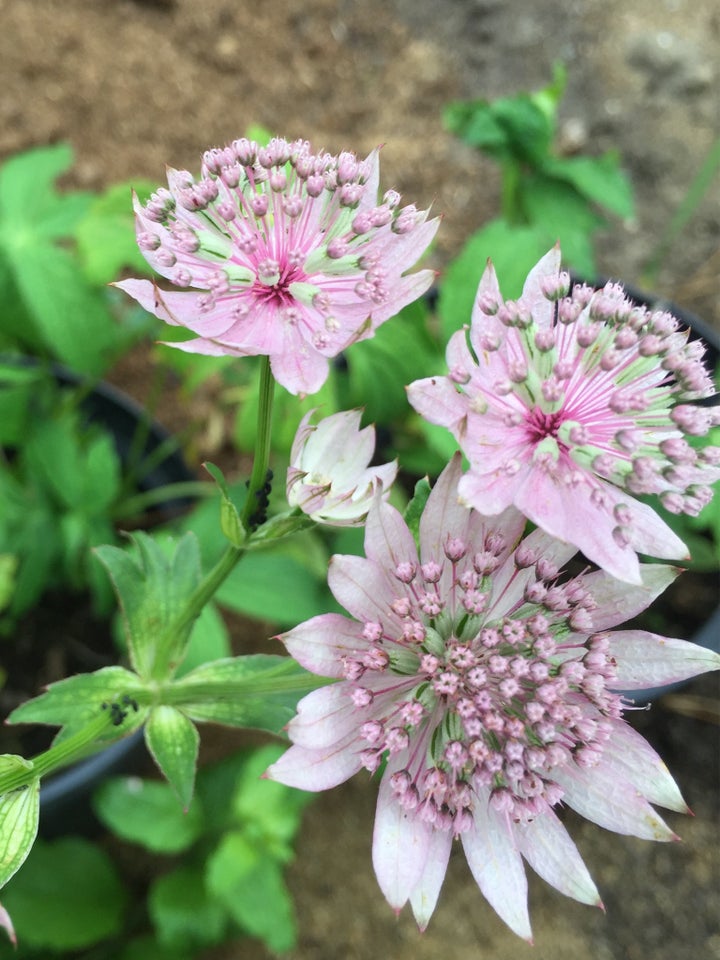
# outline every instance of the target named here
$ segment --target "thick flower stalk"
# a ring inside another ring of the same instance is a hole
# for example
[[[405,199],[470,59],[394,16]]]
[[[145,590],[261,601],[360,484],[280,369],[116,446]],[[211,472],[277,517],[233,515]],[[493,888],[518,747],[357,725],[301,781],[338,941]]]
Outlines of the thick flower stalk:
[[[384,497],[388,495],[397,473],[397,462],[369,467],[375,449],[375,431],[372,425],[360,430],[361,410],[340,412],[325,418],[315,425],[311,423],[312,411],[305,416],[300,424],[293,443],[287,477],[287,500],[292,507],[297,507],[317,522],[335,526],[357,525],[364,522],[377,491],[382,489]]]
[[[339,680],[304,697],[288,730],[293,745],[268,771],[269,777],[306,790],[322,790],[341,783],[362,768],[375,772],[387,760],[380,786],[373,842],[373,861],[381,890],[397,911],[409,900],[419,925],[424,929],[436,905],[454,838],[459,838],[480,890],[504,921],[521,937],[531,938],[523,858],[557,890],[582,902],[600,905],[598,893],[576,848],[553,810],[561,801],[607,829],[648,839],[669,840],[675,837],[650,804],[687,811],[672,777],[653,750],[622,718],[625,691],[689,677],[720,666],[720,656],[696,645],[637,630],[608,630],[643,609],[676,576],[676,569],[660,565],[643,566],[641,586],[618,582],[603,571],[567,577],[558,572],[576,549],[538,530],[521,540],[525,520],[513,507],[491,520],[457,502],[460,462],[457,456],[440,477],[428,500],[420,522],[419,547],[397,510],[379,500],[370,511],[366,528],[365,557],[337,556],[331,562],[329,582],[334,595],[352,617],[325,613],[282,636],[290,653],[309,671]]]
[[[519,301],[503,301],[493,267],[489,264],[480,282],[468,337],[465,329],[454,334],[447,347],[449,374],[417,381],[408,387],[409,402],[430,422],[449,427],[469,461],[471,468],[460,484],[460,497],[485,515],[497,515],[512,504],[545,531],[578,547],[588,558],[620,579],[640,583],[637,552],[666,559],[687,557],[687,548],[650,506],[636,500],[634,495],[657,494],[668,511],[695,514],[713,497],[710,485],[720,477],[720,447],[693,448],[687,439],[706,434],[720,419],[720,408],[702,408],[687,402],[713,393],[712,383],[702,363],[703,346],[689,341],[676,320],[666,312],[633,305],[619,285],[610,283],[597,292],[581,284],[570,289],[569,275],[560,271],[560,250],[556,246],[531,271]]]
[[[434,277],[429,269],[405,276],[431,242],[439,223],[411,205],[400,207],[400,195],[390,190],[378,201],[379,161],[377,149],[362,161],[353,154],[312,153],[309,143],[275,138],[265,148],[244,138],[204,154],[199,180],[185,170],[168,170],[168,189],[160,188],[145,205],[134,199],[138,245],[151,267],[172,284],[191,290],[167,291],[146,280],[128,280],[117,284],[146,309],[168,323],[186,327],[198,337],[172,346],[191,352],[218,355],[269,355],[274,377],[292,393],[315,393],[328,375],[328,360],[355,342],[373,335],[377,327],[427,290]]]

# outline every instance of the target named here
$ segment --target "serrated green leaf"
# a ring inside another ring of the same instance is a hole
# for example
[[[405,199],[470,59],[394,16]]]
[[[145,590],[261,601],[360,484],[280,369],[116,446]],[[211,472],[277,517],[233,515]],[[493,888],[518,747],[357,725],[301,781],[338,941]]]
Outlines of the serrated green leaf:
[[[470,323],[472,310],[480,279],[485,268],[488,258],[492,259],[499,281],[503,295],[506,299],[519,297],[528,272],[547,251],[554,241],[549,243],[545,231],[532,226],[513,226],[502,220],[494,220],[472,235],[459,255],[446,271],[440,290],[439,311],[444,339],[448,339],[452,333]]]
[[[56,739],[56,743],[85,727],[98,716],[103,704],[120,699],[126,695],[133,699],[142,693],[142,688],[135,674],[119,666],[104,667],[92,674],[79,674],[51,684],[43,694],[22,704],[13,711],[7,719],[6,723],[37,723],[61,726],[62,730]],[[141,707],[136,713],[130,705],[125,728],[128,732],[142,723],[145,711]],[[110,729],[102,739],[117,739],[117,729]]]
[[[392,323],[383,325],[373,338],[355,344],[347,356],[349,393],[343,397],[343,407],[361,406],[365,408],[365,422],[385,423],[404,418],[410,412],[404,385],[435,372],[444,359],[444,346],[434,341],[428,330],[428,310],[424,301],[417,301],[406,308],[394,318]],[[368,390],[368,384],[372,384],[372,390]]]
[[[285,746],[277,743],[263,746],[249,753],[238,775],[232,797],[232,808],[236,824],[265,847],[267,855],[285,863],[292,858],[292,842],[299,828],[303,811],[314,795],[310,793],[292,788],[263,777],[267,768],[285,752]]]
[[[107,569],[119,600],[131,663],[142,679],[165,680],[182,661],[192,627],[192,622],[178,629],[176,625],[184,610],[186,600],[200,582],[200,563],[198,541],[192,533],[187,533],[173,544],[174,550],[169,558],[147,533],[135,533],[131,539],[139,555],[138,560],[128,552],[112,546],[97,547],[96,554]]]
[[[174,790],[185,810],[189,808],[193,795],[199,744],[199,734],[194,724],[180,711],[170,706],[160,705],[151,709],[145,729],[145,741],[149,751],[159,768]]]
[[[228,914],[222,905],[208,894],[201,869],[190,866],[182,866],[154,880],[148,895],[148,908],[159,942],[167,947],[191,948],[195,950],[221,942],[228,927]]]
[[[106,284],[116,279],[122,268],[126,267],[142,274],[151,275],[152,271],[137,245],[132,200],[133,188],[143,198],[156,188],[150,181],[134,181],[111,185],[103,194],[93,200],[82,219],[77,223],[74,233],[83,270],[88,280],[95,285]]]
[[[505,97],[490,101],[482,99],[472,101],[451,103],[443,112],[443,119],[448,129],[465,142],[502,161],[517,161],[537,165],[548,154],[554,132],[554,118],[527,93],[520,93],[513,97]]]
[[[184,811],[178,803],[176,794],[167,783],[140,779],[136,777],[116,777],[106,781],[94,792],[93,807],[100,820],[119,837],[142,846],[156,853],[173,854],[188,849],[202,835],[205,825],[202,807],[196,797],[188,810]]]
[[[324,576],[321,580],[303,559],[296,556],[292,550],[300,538],[295,538],[292,544],[284,541],[277,546],[250,551],[227,578],[216,594],[216,601],[232,610],[263,619],[282,626],[291,626],[326,610],[329,594]]]
[[[182,662],[176,672],[176,677],[182,677],[202,664],[232,656],[232,652],[229,632],[221,615],[214,603],[208,603],[203,609],[194,624],[187,649]]]
[[[208,889],[221,903],[242,929],[252,936],[262,939],[272,951],[280,952],[293,948],[296,938],[296,926],[292,901],[284,882],[281,868],[278,862],[265,858],[263,848],[257,848],[242,832],[231,832],[226,835],[208,860],[206,877]]]
[[[294,715],[297,702],[300,698],[324,682],[305,670],[289,657],[258,654],[217,661],[199,667],[172,685],[172,701],[194,720],[219,722],[232,726],[256,728],[279,733]]]
[[[39,814],[39,797],[40,781],[38,777],[27,786],[12,791],[0,797],[0,887],[4,886],[23,864],[30,853],[37,834]],[[1,759],[3,773],[11,772],[10,763],[23,769],[32,769],[32,764],[22,758],[5,755]]]
[[[34,149],[11,157],[0,166],[0,220],[18,224],[38,224],[53,212],[58,201],[53,182],[73,164],[73,153],[70,144],[62,143],[56,145]]]
[[[570,184],[588,200],[624,218],[631,218],[634,214],[634,202],[632,184],[620,166],[620,159],[617,151],[609,151],[598,157],[575,156],[571,157],[553,157],[543,164],[543,172]]]
[[[78,371],[92,375],[100,375],[111,362],[119,346],[124,345],[124,335],[108,311],[101,295],[89,286],[82,276],[72,255],[66,250],[36,239],[19,237],[6,250],[20,295],[34,326],[41,335],[47,347],[61,360]]]
[[[12,916],[20,943],[29,947],[51,949],[55,951],[73,950],[87,947],[120,932],[127,896],[110,857],[97,846],[84,839],[67,837],[52,843],[38,842],[22,870],[3,893],[3,903]]]

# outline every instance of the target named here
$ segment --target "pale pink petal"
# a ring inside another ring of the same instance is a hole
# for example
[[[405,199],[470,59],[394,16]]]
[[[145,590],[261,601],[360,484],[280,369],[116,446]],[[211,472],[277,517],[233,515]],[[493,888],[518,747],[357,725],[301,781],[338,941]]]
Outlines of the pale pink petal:
[[[418,558],[414,539],[400,513],[391,505],[381,502],[371,510],[366,521],[365,536],[365,551],[367,558],[388,571],[391,576],[399,564],[405,562],[412,563],[417,566]],[[398,581],[398,589],[402,586]]]
[[[541,813],[528,822],[522,822],[515,827],[514,834],[520,851],[536,873],[564,895],[586,904],[602,906],[598,891],[574,843],[552,809],[544,803]]]
[[[361,621],[383,622],[388,619],[388,610],[396,594],[390,591],[386,574],[372,562],[360,557],[335,555],[330,559],[328,582],[331,590],[336,599],[348,612]]]
[[[662,559],[680,559],[689,560],[690,556],[687,546],[658,515],[650,506],[625,497],[624,502],[631,511],[633,519],[629,534],[632,547],[640,553]]]
[[[472,873],[482,893],[503,921],[519,936],[531,942],[532,937],[527,904],[527,879],[512,827],[507,817],[498,813],[491,808],[487,797],[480,797],[474,809],[474,825],[461,834],[462,844]]]
[[[596,602],[597,606],[591,613],[593,631],[605,630],[636,616],[648,607],[677,577],[681,571],[677,568],[662,564],[641,564],[639,568],[640,581],[637,585],[625,583],[617,580],[604,571],[598,571],[587,575],[584,582]]]
[[[462,537],[466,533],[469,513],[466,507],[460,504],[457,488],[462,469],[461,455],[456,453],[439,476],[430,493],[420,520],[419,535],[421,553],[426,556],[438,556],[442,553],[444,541],[447,536]]]
[[[390,760],[379,789],[373,836],[372,853],[373,866],[380,888],[388,902],[396,911],[400,911],[420,881],[432,844],[433,828],[412,813],[406,812],[399,804],[391,789],[390,778],[395,771],[401,770],[408,757],[399,755]]]
[[[610,739],[604,745],[603,754],[616,770],[619,777],[628,781],[650,802],[681,813],[690,812],[666,766],[647,741],[635,730],[622,720],[610,721],[613,729]]]
[[[425,930],[435,909],[446,873],[453,842],[452,832],[444,830],[434,830],[432,834],[426,862],[420,880],[410,894],[410,902],[414,916],[421,931]]]
[[[632,583],[640,583],[640,577],[637,557],[633,548],[619,546],[612,536],[613,525],[607,524],[591,502],[592,487],[586,482],[572,488],[556,479],[543,469],[535,468],[526,474],[515,492],[514,503],[530,520],[552,535],[575,545],[590,559],[618,579]],[[593,522],[589,522],[589,517],[594,517]]]
[[[339,740],[343,740],[358,729],[357,707],[352,703],[350,686],[346,683],[340,683],[318,689],[303,697],[297,705],[297,713],[287,727],[288,734],[293,744],[312,750],[324,749],[332,746]]]
[[[557,276],[560,272],[561,260],[561,251],[558,243],[530,270],[524,285],[521,299],[523,304],[531,313],[535,322],[541,327],[550,325],[553,315],[553,307],[551,303],[543,293],[541,283],[544,278]]]
[[[611,684],[613,688],[621,690],[645,689],[682,681],[709,671],[720,669],[720,654],[700,645],[680,639],[671,639],[641,630],[620,630],[609,633],[609,654],[616,662],[616,675]]]
[[[366,649],[368,642],[362,636],[362,625],[340,614],[334,613],[326,613],[312,618],[280,636],[289,653],[306,669],[320,676],[340,678],[343,676],[343,658]]]
[[[285,349],[270,356],[271,369],[275,379],[293,395],[313,394],[318,391],[327,378],[329,367],[328,360],[312,348],[303,343],[299,343],[295,337],[287,336]]]
[[[461,502],[468,506],[472,506],[482,514],[486,516],[493,516],[501,513],[513,504],[515,492],[514,484],[508,482],[506,478],[495,478],[491,480],[475,473],[471,470],[462,477],[459,483],[458,492]]]
[[[288,786],[313,792],[329,789],[344,782],[360,770],[362,766],[360,755],[362,746],[355,731],[350,735],[329,747],[318,749],[309,749],[293,745],[274,763],[267,770],[265,776]]]
[[[6,932],[11,943],[15,946],[17,945],[17,939],[12,921],[10,916],[6,909],[0,903],[0,925]]]
[[[630,782],[620,779],[618,770],[612,762],[603,756],[595,766],[589,769],[580,769],[572,761],[553,770],[553,777],[565,792],[563,800],[570,806],[587,819],[617,833],[635,836],[648,840],[665,841],[676,839],[674,834],[645,799]]]
[[[456,386],[447,377],[440,376],[416,380],[406,388],[409,402],[420,415],[430,422],[450,429],[456,437],[462,434],[462,423],[467,411],[467,400],[457,390]]]

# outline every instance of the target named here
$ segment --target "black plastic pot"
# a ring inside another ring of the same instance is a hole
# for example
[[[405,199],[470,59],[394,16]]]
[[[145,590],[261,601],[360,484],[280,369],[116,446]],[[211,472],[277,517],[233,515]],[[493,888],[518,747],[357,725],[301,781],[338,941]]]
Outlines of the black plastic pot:
[[[141,730],[50,777],[42,783],[40,797],[40,834],[47,839],[69,833],[92,833],[99,828],[91,809],[90,800],[93,789],[107,776],[140,768],[146,755]],[[149,420],[147,413],[124,393],[108,384],[101,383],[92,389],[82,401],[82,408],[89,420],[103,426],[112,436],[121,461],[126,465],[138,430],[145,432],[145,442],[139,456],[143,459],[169,441],[169,435],[161,426]],[[196,480],[178,449],[171,451],[154,467],[140,478],[136,486],[140,492],[179,482]],[[184,511],[191,503],[186,499],[167,501],[153,512],[153,521],[158,523],[171,519]],[[81,386],[84,380],[65,368],[54,366],[51,370],[60,385]],[[17,362],[34,362],[24,359]]]

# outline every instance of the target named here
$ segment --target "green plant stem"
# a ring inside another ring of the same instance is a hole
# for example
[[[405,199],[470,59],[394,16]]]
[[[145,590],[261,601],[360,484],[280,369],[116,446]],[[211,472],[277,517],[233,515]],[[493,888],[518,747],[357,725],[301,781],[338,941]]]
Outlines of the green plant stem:
[[[139,516],[147,509],[154,506],[174,499],[191,498],[200,498],[217,496],[217,489],[214,484],[203,481],[183,481],[169,484],[140,493],[120,503],[113,514],[113,520],[120,520]]]
[[[502,165],[501,206],[502,216],[508,224],[517,225],[525,223],[526,219],[522,208],[521,197],[521,191],[522,171],[519,163],[513,160],[505,160]]]
[[[258,500],[256,494],[261,491],[266,482],[270,451],[274,381],[270,370],[269,357],[262,357],[260,373],[257,443],[246,500],[241,517],[243,528],[249,530],[253,516],[257,509]],[[243,556],[246,550],[247,542],[239,547],[229,545],[220,559],[204,578],[188,599],[182,612],[171,628],[170,637],[191,625]]]
[[[0,775],[0,795],[4,794],[27,784],[39,777],[44,776],[72,763],[87,751],[87,747],[94,743],[99,735],[105,732],[112,725],[112,715],[109,709],[101,713],[80,730],[33,758],[33,765],[30,769],[14,771],[5,775]],[[125,734],[118,726],[118,739]]]
[[[257,495],[262,489],[266,482],[269,462],[272,422],[272,415],[274,392],[274,381],[270,369],[269,358],[264,355],[261,359],[257,432],[257,440],[247,497],[241,517],[242,524],[246,530],[250,529],[253,516],[257,509]]]

